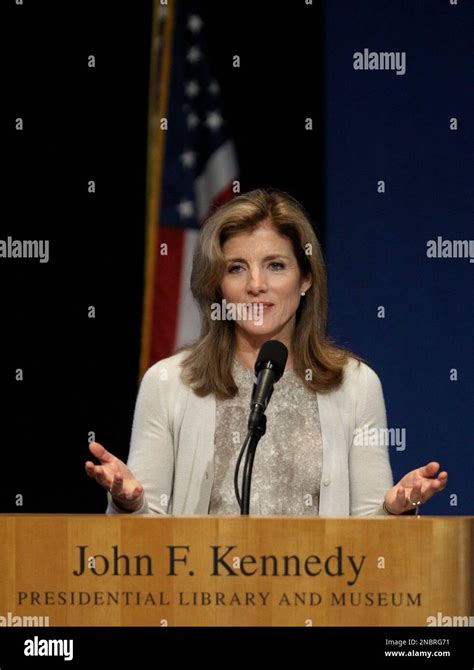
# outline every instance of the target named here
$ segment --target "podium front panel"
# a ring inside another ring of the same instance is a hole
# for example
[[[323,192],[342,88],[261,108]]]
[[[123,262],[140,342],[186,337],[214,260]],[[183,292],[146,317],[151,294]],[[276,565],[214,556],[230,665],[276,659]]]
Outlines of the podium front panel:
[[[0,515],[0,625],[101,626],[419,626],[468,625],[473,616],[473,517],[326,518],[269,516],[188,516],[24,515]]]

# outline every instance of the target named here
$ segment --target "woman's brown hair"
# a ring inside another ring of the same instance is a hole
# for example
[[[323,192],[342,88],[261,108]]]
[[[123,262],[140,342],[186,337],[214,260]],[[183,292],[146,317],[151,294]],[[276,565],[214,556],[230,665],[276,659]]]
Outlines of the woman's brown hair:
[[[343,368],[349,357],[362,360],[359,356],[334,344],[326,335],[327,309],[327,285],[325,265],[320,246],[308,216],[302,206],[288,194],[276,189],[259,189],[240,195],[216,209],[203,225],[194,255],[191,279],[191,290],[200,310],[202,322],[201,334],[198,340],[177,350],[190,352],[182,362],[182,379],[200,397],[213,393],[219,399],[233,398],[238,390],[232,375],[235,346],[234,324],[232,320],[215,320],[211,319],[212,305],[223,301],[220,286],[225,268],[223,245],[232,235],[246,231],[252,232],[264,221],[270,221],[278,233],[290,240],[302,276],[312,275],[312,284],[301,301],[296,313],[296,321],[291,343],[294,371],[311,390],[322,393],[328,392],[338,387],[343,379]]]

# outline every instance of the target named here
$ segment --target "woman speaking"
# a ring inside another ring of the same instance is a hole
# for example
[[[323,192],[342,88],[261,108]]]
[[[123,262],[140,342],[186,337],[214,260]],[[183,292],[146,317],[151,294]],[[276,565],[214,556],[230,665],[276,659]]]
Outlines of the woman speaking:
[[[266,431],[255,452],[249,510],[254,515],[310,515],[331,516],[401,514],[412,512],[447,485],[447,475],[435,461],[407,473],[394,487],[386,440],[386,413],[381,383],[376,373],[358,356],[332,343],[326,334],[327,302],[326,274],[320,246],[302,205],[281,190],[269,189],[253,191],[239,196],[217,209],[202,226],[193,261],[191,288],[201,313],[202,329],[199,340],[151,366],[142,379],[135,407],[129,456],[127,465],[95,441],[88,448],[100,464],[86,461],[86,472],[108,491],[107,513],[190,515],[241,514],[234,486],[235,469],[246,434],[257,358],[263,344],[274,339],[288,347],[288,357],[284,373],[276,384],[266,411]],[[358,439],[361,434],[370,435],[370,441]]]

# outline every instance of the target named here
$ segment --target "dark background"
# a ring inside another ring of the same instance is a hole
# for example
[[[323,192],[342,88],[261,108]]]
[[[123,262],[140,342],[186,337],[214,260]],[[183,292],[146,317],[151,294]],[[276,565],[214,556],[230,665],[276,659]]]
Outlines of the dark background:
[[[50,239],[50,263],[39,264],[37,260],[1,259],[0,266],[2,293],[1,363],[2,417],[2,484],[0,490],[0,512],[104,512],[105,492],[85,475],[89,432],[116,455],[126,460],[137,387],[143,280],[147,101],[151,7],[149,0],[112,4],[81,0],[80,4],[47,0],[17,7],[12,0],[4,6],[9,58],[5,70],[2,122],[6,150],[1,239]],[[323,148],[323,65],[322,8],[293,3],[248,2],[231,3],[203,2],[212,66],[222,89],[223,110],[231,128],[238,153],[242,191],[265,185],[282,188],[301,200],[313,218],[318,234],[323,238],[324,200],[322,192]],[[310,134],[303,129],[305,117],[312,117],[315,130]],[[241,69],[232,68],[232,55],[241,55]],[[96,180],[96,194],[87,194],[87,181]],[[15,131],[15,118],[23,117],[24,131]],[[89,54],[96,56],[96,69],[86,67]],[[23,369],[24,381],[14,381],[17,368]],[[15,507],[15,495],[23,494],[23,507]],[[88,319],[88,306],[95,306],[96,319]]]
[[[474,258],[427,258],[428,240],[474,241],[472,185],[474,136],[473,127],[474,90],[470,83],[473,63],[474,3],[437,0],[375,0],[325,2],[325,143],[324,160],[325,246],[329,281],[330,333],[342,344],[361,354],[378,374],[383,386],[389,427],[405,431],[403,450],[390,443],[389,450],[395,481],[413,469],[435,460],[450,474],[446,490],[421,508],[423,514],[461,515],[474,513],[472,478],[474,471],[474,310]],[[353,70],[353,54],[367,49],[371,52],[405,52],[407,72]],[[380,194],[377,187],[382,180],[386,189]],[[452,119],[456,119],[458,130],[451,130]],[[384,318],[379,318],[379,308],[384,308]]]

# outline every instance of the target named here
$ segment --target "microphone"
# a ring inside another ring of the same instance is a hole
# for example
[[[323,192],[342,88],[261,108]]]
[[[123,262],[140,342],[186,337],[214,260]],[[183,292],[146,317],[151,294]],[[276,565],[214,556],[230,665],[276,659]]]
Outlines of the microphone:
[[[254,384],[250,406],[251,410],[250,416],[248,422],[248,430],[253,432],[259,424],[261,415],[265,412],[273,392],[273,386],[282,376],[285,368],[288,356],[288,349],[284,344],[276,340],[269,340],[262,345],[255,364],[255,368],[256,380]]]
[[[255,364],[256,381],[254,383],[250,406],[251,411],[248,423],[248,432],[241,449],[237,462],[234,474],[234,486],[237,499],[242,515],[249,515],[251,481],[254,457],[258,442],[266,433],[266,418],[265,411],[273,392],[274,383],[280,379],[284,371],[288,356],[288,349],[282,342],[274,340],[269,340],[262,345]],[[240,496],[238,481],[241,460],[245,452],[245,460],[242,481],[242,497]]]

